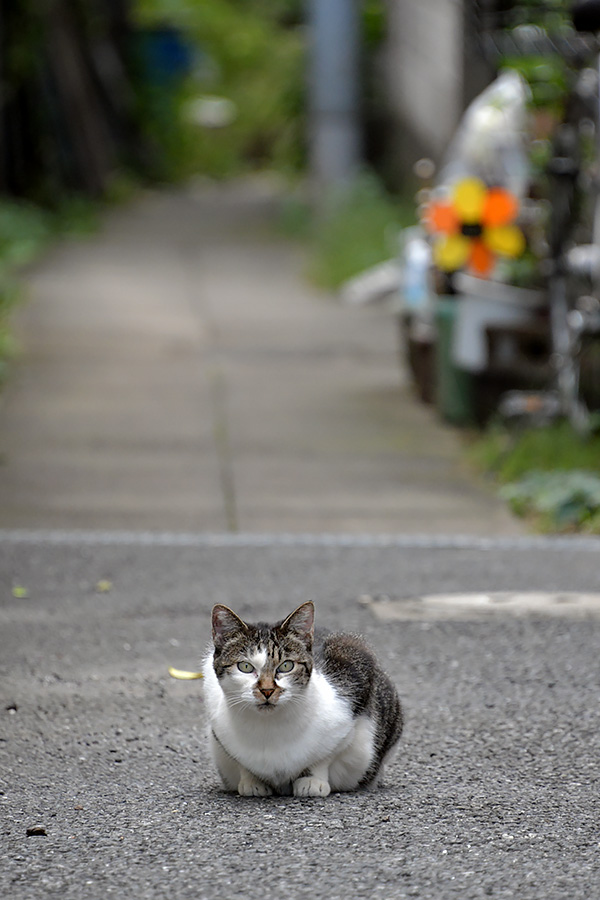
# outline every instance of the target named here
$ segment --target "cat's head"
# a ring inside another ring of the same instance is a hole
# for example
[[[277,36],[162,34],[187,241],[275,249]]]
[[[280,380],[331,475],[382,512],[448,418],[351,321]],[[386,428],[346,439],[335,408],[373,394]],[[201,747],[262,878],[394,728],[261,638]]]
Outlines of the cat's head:
[[[303,604],[285,619],[273,625],[263,623],[247,624],[225,605],[216,605],[212,612],[212,629],[214,648],[213,663],[215,672],[230,707],[253,708],[267,714],[299,698],[309,681],[313,666],[312,648],[314,629],[314,604],[310,601]]]

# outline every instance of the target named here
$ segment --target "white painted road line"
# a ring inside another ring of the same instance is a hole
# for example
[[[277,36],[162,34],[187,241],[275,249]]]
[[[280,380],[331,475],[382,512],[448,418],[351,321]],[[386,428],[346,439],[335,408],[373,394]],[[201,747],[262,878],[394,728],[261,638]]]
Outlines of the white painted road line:
[[[0,544],[63,545],[78,545],[223,548],[258,548],[297,547],[365,549],[384,548],[431,550],[508,550],[517,552],[570,550],[600,553],[600,536],[534,536],[484,537],[468,535],[373,534],[295,533],[200,533],[184,532],[41,530],[11,529],[0,531]]]

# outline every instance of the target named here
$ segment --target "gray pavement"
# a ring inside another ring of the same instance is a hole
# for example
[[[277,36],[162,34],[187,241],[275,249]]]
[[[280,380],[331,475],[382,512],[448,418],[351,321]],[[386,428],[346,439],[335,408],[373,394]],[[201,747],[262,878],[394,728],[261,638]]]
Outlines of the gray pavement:
[[[159,538],[104,536],[103,543],[48,534],[0,541],[0,896],[16,900],[59,897],[69,900],[131,897],[179,900],[264,900],[314,898],[356,900],[367,898],[590,900],[600,894],[598,762],[600,751],[599,608],[579,615],[567,602],[532,616],[503,611],[415,612],[422,594],[490,590],[600,591],[595,543],[514,541],[430,546],[409,538],[386,548],[360,541],[254,544]],[[209,637],[209,613],[212,602],[227,602],[248,618],[277,618],[308,597],[315,598],[320,624],[364,632],[399,687],[408,723],[397,756],[377,792],[335,795],[325,800],[244,799],[222,793],[206,752],[200,683],[170,681],[166,666],[195,667]],[[408,613],[389,622],[372,611],[391,602]],[[27,598],[11,596],[14,584],[27,589]]]
[[[258,181],[151,193],[107,215],[100,235],[59,245],[30,275],[30,300],[17,319],[24,353],[0,404],[0,527],[159,530],[185,531],[516,534],[524,529],[465,465],[459,435],[415,399],[398,363],[395,322],[379,309],[351,310],[312,288],[304,276],[306,261],[301,250],[275,233],[282,195],[270,183]]]

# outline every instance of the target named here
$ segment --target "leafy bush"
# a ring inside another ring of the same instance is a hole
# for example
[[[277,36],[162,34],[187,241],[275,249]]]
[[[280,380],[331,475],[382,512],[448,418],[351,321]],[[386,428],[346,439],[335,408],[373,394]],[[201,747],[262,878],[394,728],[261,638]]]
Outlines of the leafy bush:
[[[470,456],[477,466],[493,476],[501,486],[500,495],[508,502],[515,513],[530,519],[544,531],[584,530],[600,532],[600,435],[594,434],[584,438],[574,432],[567,421],[543,428],[532,428],[518,432],[492,426],[482,437],[475,439],[470,450]]]
[[[304,34],[299,26],[301,4],[247,0],[243,4],[230,0],[203,0],[202,4],[188,0],[136,0],[136,20],[141,27],[156,27],[167,24],[177,27],[195,49],[193,71],[172,96],[176,113],[161,136],[171,160],[171,173],[181,177],[200,172],[217,177],[235,174],[250,169],[273,167],[292,172],[297,171],[304,163]],[[230,102],[233,113],[230,121],[219,127],[204,127],[192,119],[193,101],[203,95],[222,98]],[[155,109],[160,100],[155,90],[151,101]],[[159,128],[166,114],[164,109],[158,116]]]
[[[500,495],[509,502],[514,512],[522,516],[533,516],[544,531],[568,531],[581,530],[600,531],[600,477],[594,473],[578,470],[569,471],[561,470],[551,472],[535,470],[515,483],[508,484],[501,489]]]
[[[584,469],[600,474],[600,435],[595,434],[585,437],[578,435],[566,421],[545,427],[536,427],[515,431],[500,427],[490,426],[486,432],[473,440],[469,453],[475,465],[492,475],[502,484],[520,479],[534,469],[546,471]]]

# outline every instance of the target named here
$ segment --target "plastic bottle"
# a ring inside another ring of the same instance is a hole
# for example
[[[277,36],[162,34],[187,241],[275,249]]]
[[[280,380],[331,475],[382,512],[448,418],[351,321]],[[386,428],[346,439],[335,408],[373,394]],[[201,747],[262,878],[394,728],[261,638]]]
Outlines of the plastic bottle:
[[[431,264],[431,249],[420,228],[413,228],[406,231],[402,255],[402,295],[406,311],[415,312],[423,309],[428,305],[430,295],[428,275]]]

